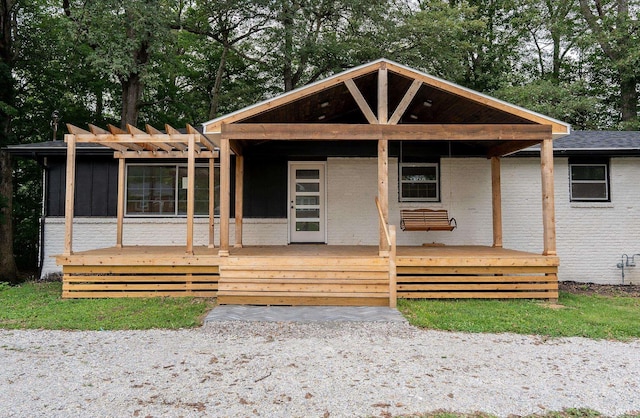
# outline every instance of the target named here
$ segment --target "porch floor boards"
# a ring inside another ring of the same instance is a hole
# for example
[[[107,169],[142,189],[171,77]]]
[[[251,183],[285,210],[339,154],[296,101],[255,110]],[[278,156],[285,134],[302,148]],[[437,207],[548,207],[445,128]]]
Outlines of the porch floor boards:
[[[378,256],[378,246],[338,246],[306,244],[282,246],[251,246],[230,249],[230,257],[218,257],[218,248],[194,247],[194,255],[186,254],[184,246],[136,246],[114,247],[78,252],[68,256],[57,256],[57,262],[63,266],[63,297],[72,298],[101,297],[190,296],[217,297],[220,304],[293,305],[361,305],[376,306],[388,304],[389,258]],[[558,258],[521,251],[483,246],[398,246],[397,251],[397,297],[402,298],[536,298],[556,299],[558,295],[557,276]]]

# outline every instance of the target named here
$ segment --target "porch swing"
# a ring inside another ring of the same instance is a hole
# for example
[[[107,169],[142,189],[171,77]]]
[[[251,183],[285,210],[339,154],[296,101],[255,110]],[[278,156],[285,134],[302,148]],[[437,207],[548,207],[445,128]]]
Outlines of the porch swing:
[[[453,231],[457,226],[456,218],[450,217],[446,209],[436,209],[420,208],[418,209],[401,209],[400,214],[401,215],[400,226],[403,231]],[[403,142],[400,140],[400,162],[403,162]],[[449,157],[451,157],[451,145],[449,142]]]

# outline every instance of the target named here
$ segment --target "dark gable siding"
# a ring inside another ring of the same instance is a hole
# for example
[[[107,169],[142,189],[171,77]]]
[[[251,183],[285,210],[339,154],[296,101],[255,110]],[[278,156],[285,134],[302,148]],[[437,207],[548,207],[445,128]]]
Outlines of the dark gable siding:
[[[74,216],[115,217],[117,212],[117,189],[118,161],[111,157],[78,157],[76,164],[75,209]],[[48,160],[47,175],[47,201],[46,208],[47,216],[64,216],[64,208],[66,181],[66,159],[53,157]]]

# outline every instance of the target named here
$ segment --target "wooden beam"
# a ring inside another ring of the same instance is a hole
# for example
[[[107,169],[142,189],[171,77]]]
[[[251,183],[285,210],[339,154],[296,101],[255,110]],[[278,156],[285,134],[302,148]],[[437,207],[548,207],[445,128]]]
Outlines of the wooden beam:
[[[123,244],[123,221],[125,209],[125,178],[126,174],[125,165],[125,159],[122,157],[119,161],[118,179],[117,202],[117,224],[116,243],[116,247],[121,248]]]
[[[177,135],[181,134],[179,131],[168,124],[165,124],[165,132],[168,134],[172,135]],[[184,143],[176,142],[175,143],[171,143],[171,145],[179,150],[183,151],[187,151],[187,147]]]
[[[388,191],[388,140],[379,139],[378,142],[378,198],[383,219],[380,220],[379,231],[379,252],[382,254],[387,254],[389,250],[389,246],[386,237],[384,229],[387,224],[388,226],[388,210],[389,206]]]
[[[145,135],[149,136],[150,135],[146,132],[141,130],[130,124],[127,124],[127,132],[133,135]],[[143,149],[145,149],[154,153],[161,148],[156,144],[144,142],[141,145]]]
[[[209,243],[208,248],[214,248],[215,246],[214,242],[215,232],[215,161],[212,157],[209,160],[209,205],[208,209],[209,215]]]
[[[244,170],[244,158],[240,155],[236,155],[235,178],[235,239],[234,248],[242,248],[243,244],[243,192]]]
[[[502,215],[501,198],[501,166],[499,157],[492,157],[491,162],[492,197],[493,242],[493,247],[500,248],[503,246]]]
[[[145,125],[146,132],[150,135],[154,135],[163,134],[163,132],[148,124]],[[167,152],[173,152],[173,148],[171,145],[164,143],[156,143],[155,145],[159,147],[161,149]]]
[[[189,135],[188,150],[187,181],[187,232],[186,253],[193,256],[194,219],[195,205],[195,135]]]
[[[244,148],[242,144],[239,140],[234,140],[230,141],[230,148],[232,152],[236,155],[243,155],[244,153]]]
[[[70,124],[67,124],[68,131],[72,134],[76,135],[75,142],[83,142],[78,140],[78,136],[84,137],[88,136],[93,138],[95,135],[91,132],[85,130]],[[129,151],[129,148],[125,146],[117,144],[102,144],[108,147],[120,152],[125,152]],[[94,125],[89,125],[91,129]],[[101,129],[97,127],[93,128]],[[94,142],[99,142],[97,141],[91,141]]]
[[[397,252],[397,236],[396,229],[395,225],[390,225],[389,230],[391,245],[389,255],[389,308],[397,308],[397,266],[396,262]]]
[[[551,139],[547,139],[542,142],[541,149],[541,164],[542,186],[542,201],[543,223],[543,234],[544,246],[543,255],[556,255],[556,242],[555,219],[554,190],[554,173],[553,150],[553,144]]]
[[[378,71],[378,107],[377,111],[378,115],[378,122],[383,125],[386,125],[388,122],[388,73],[386,63],[382,63],[380,68]]]
[[[92,133],[98,135],[108,135],[109,133],[113,135],[125,135],[129,133],[109,123],[108,127],[108,131],[99,128],[95,131],[92,130]],[[126,147],[132,150],[137,151],[141,151],[145,148],[135,143],[130,142],[125,144]],[[92,128],[98,128],[92,125],[88,125]]]
[[[352,79],[344,80],[344,83],[348,89],[355,101],[365,117],[370,124],[377,124],[378,120],[358,88],[357,87]]]
[[[551,129],[549,125],[487,124],[435,124],[431,125],[413,124],[390,125],[358,124],[296,124],[226,124],[222,126],[224,137],[234,140],[377,140],[383,137],[389,140],[421,140],[500,141],[531,141],[533,142],[519,144],[519,149],[539,142],[551,136]]]
[[[154,153],[150,151],[143,151],[139,152],[133,151],[128,151],[123,153],[119,152],[114,153],[114,158],[139,159],[185,159],[185,154],[181,151],[158,152]],[[198,158],[207,158],[205,159],[217,158],[219,154],[217,150],[213,152],[211,151],[202,151],[199,155],[198,153]]]
[[[404,114],[411,102],[421,87],[423,83],[419,80],[414,80],[413,82],[403,97],[403,98],[396,108],[396,109],[389,120],[388,124],[394,125],[398,123],[401,118]]]
[[[517,141],[511,141],[500,144],[489,149],[487,153],[487,158],[498,157],[504,156],[521,150],[540,143],[543,140],[527,140],[523,141],[519,140]]]
[[[221,139],[220,156],[220,242],[219,256],[229,256],[229,228],[230,206],[230,140],[223,135]]]
[[[216,148],[216,144],[215,144],[207,137],[199,132],[199,131],[189,124],[186,125],[187,131],[190,134],[196,135],[196,137],[201,144],[205,147],[211,151],[214,151]]]
[[[76,138],[74,134],[68,134],[64,136],[67,143],[66,183],[65,210],[65,230],[64,255],[69,255],[73,254],[73,250],[72,246],[73,240],[73,224],[74,212],[75,190],[75,167],[76,145]]]

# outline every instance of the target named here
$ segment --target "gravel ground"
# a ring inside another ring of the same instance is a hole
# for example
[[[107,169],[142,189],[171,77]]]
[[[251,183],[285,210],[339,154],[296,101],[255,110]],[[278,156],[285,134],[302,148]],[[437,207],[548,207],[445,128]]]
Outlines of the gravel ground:
[[[220,322],[196,330],[168,330],[100,332],[29,331],[0,330],[0,416],[94,417],[224,416],[303,417],[384,416],[446,410],[461,412],[482,411],[500,416],[532,414],[572,407],[588,407],[613,416],[640,410],[640,339],[627,343],[576,338],[554,339],[532,336],[452,333],[419,330],[402,323],[334,323],[312,324]]]

